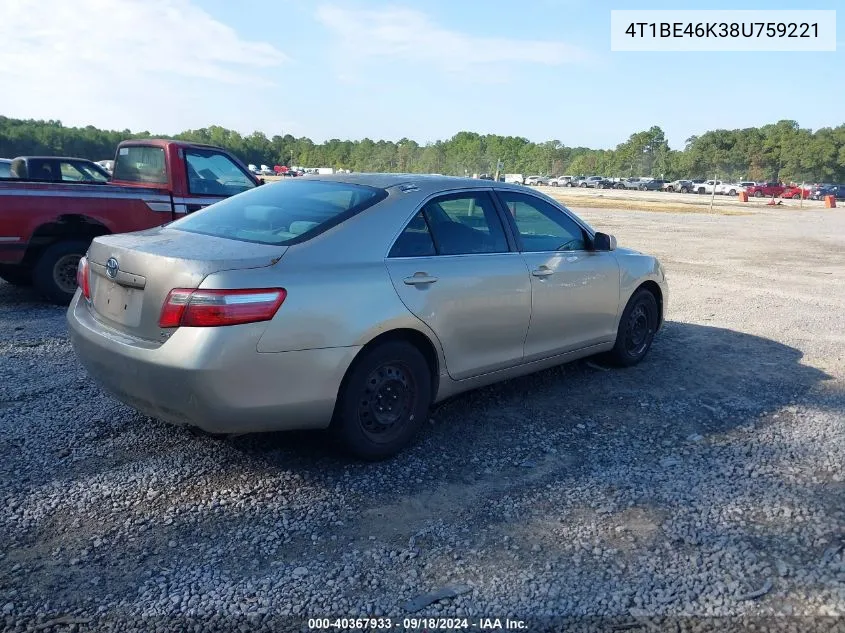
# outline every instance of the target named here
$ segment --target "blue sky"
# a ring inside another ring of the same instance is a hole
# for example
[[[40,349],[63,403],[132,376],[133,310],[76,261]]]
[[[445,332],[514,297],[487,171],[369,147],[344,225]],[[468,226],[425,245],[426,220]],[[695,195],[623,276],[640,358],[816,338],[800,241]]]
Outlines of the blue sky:
[[[777,0],[737,2],[613,2],[571,0],[483,1],[412,0],[387,2],[333,1],[238,3],[227,0],[93,0],[13,0],[0,27],[0,41],[6,42],[0,55],[0,115],[58,119],[68,124],[171,133],[218,123],[240,131],[326,138],[412,138],[421,143],[449,137],[461,130],[523,136],[536,141],[556,139],[570,146],[613,147],[636,131],[660,124],[673,147],[681,148],[686,137],[711,129],[753,126],[790,118],[811,129],[845,123],[845,38],[840,25],[836,53],[626,53],[610,51],[610,9],[801,9],[800,4]],[[812,9],[837,9],[842,2],[819,0]]]

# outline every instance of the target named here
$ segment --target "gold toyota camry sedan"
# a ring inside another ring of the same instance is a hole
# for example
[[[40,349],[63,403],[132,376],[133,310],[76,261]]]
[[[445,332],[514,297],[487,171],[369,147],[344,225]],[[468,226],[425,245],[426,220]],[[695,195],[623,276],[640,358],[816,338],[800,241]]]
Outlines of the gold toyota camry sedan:
[[[289,179],[236,195],[164,226],[141,232],[96,237],[78,267],[78,289],[67,313],[73,347],[90,375],[119,400],[151,417],[220,434],[326,428],[351,453],[366,460],[389,457],[411,442],[432,404],[457,393],[601,352],[620,367],[636,364],[646,355],[667,311],[668,289],[663,269],[655,257],[617,246],[614,237],[597,231],[552,198],[518,185],[440,176],[384,174],[350,174]]]

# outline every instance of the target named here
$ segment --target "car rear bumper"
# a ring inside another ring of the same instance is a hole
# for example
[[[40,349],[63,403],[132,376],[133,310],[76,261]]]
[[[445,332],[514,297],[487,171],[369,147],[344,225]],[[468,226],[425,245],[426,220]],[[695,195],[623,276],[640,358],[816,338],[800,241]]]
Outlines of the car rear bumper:
[[[97,321],[78,291],[67,312],[71,341],[79,360],[93,378],[108,392],[124,403],[147,415],[176,425],[192,425],[213,433],[241,433],[328,427],[343,374],[360,348],[345,347],[271,353],[258,353],[256,346],[266,324],[209,328],[179,328],[161,345],[132,338]]]

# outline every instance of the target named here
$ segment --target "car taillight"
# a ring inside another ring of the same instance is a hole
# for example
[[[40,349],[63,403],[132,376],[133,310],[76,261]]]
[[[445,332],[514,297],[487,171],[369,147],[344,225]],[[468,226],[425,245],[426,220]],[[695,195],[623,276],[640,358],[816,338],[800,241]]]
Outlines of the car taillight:
[[[286,298],[286,290],[281,288],[222,290],[209,290],[176,288],[169,292],[162,308],[158,325],[163,328],[180,327],[211,327],[243,324],[271,320]]]
[[[90,283],[89,266],[87,257],[83,256],[79,260],[77,268],[76,279],[77,284],[81,290],[83,296],[90,301],[91,296],[90,289]]]

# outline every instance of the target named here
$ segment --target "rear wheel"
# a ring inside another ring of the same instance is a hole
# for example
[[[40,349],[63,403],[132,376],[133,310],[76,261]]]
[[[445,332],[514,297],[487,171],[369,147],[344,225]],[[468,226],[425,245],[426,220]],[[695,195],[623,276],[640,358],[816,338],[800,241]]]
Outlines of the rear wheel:
[[[33,270],[33,282],[38,291],[52,302],[61,305],[66,305],[71,301],[76,289],[76,271],[79,261],[88,249],[90,241],[70,240],[55,243],[46,248],[38,260]]]
[[[702,187],[701,187],[697,189],[699,195],[703,195],[705,193],[705,189]]]
[[[358,458],[374,461],[392,456],[407,446],[426,419],[432,398],[432,382],[430,368],[423,354],[412,344],[402,341],[391,341],[378,345],[356,360],[346,377],[337,401],[331,431],[344,450]]]
[[[689,189],[686,187],[682,187],[680,190],[680,192],[684,194],[689,193]]]
[[[758,191],[760,190],[756,191],[755,190],[754,197],[760,198],[764,196],[763,195],[762,191]]]
[[[0,268],[0,278],[12,285],[19,286],[32,286],[32,271],[28,268],[21,266],[4,266]]]
[[[792,199],[796,199],[796,200],[801,198],[801,195],[796,193],[792,197]]]
[[[581,183],[580,186],[582,188],[586,188],[588,186],[587,183]]]
[[[615,346],[609,353],[610,361],[620,366],[631,366],[637,364],[644,358],[651,346],[659,321],[659,308],[654,294],[645,289],[639,289],[630,299],[624,311],[618,328]]]

